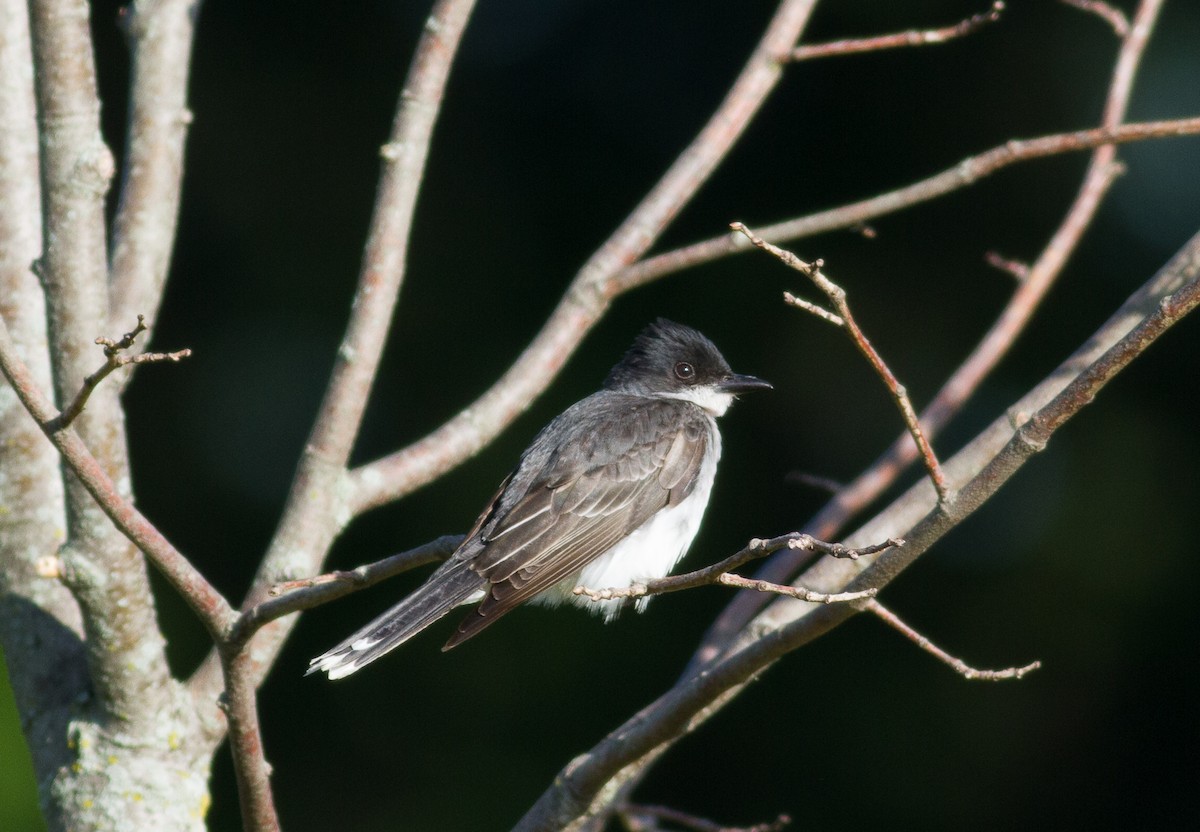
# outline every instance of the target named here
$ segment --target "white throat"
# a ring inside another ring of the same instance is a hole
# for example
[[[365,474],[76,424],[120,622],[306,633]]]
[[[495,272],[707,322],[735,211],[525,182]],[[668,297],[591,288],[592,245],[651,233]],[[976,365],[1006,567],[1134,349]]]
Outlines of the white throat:
[[[734,394],[717,390],[714,386],[699,386],[674,393],[655,393],[657,397],[674,399],[690,402],[700,407],[715,417],[719,417],[724,415],[734,400]]]

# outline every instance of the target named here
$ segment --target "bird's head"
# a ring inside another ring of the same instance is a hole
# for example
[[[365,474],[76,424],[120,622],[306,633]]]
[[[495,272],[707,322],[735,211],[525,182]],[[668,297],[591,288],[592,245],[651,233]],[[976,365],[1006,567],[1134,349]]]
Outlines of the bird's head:
[[[756,377],[734,373],[715,345],[695,329],[661,318],[641,332],[619,363],[612,368],[604,384],[605,389],[655,397],[674,398],[692,402],[716,416],[723,415],[737,394],[771,388],[771,384]]]

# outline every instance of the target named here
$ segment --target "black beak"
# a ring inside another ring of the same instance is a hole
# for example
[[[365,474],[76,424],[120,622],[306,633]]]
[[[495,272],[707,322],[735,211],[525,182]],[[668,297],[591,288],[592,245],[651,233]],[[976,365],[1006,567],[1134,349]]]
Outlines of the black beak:
[[[716,387],[717,391],[737,394],[759,390],[766,390],[773,389],[773,385],[766,381],[750,375],[734,374],[717,383]]]

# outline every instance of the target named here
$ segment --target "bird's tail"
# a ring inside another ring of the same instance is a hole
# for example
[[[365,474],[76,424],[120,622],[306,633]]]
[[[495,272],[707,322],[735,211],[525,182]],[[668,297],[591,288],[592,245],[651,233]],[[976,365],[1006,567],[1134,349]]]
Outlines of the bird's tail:
[[[342,678],[377,659],[428,627],[455,607],[469,601],[482,590],[486,580],[470,569],[461,561],[450,561],[434,573],[428,581],[410,595],[329,651],[311,660],[305,675],[324,670],[330,679]]]

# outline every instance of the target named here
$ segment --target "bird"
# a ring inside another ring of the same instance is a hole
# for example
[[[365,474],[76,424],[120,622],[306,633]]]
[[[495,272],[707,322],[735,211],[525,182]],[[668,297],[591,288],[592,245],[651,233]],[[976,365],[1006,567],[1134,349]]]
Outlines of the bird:
[[[761,378],[734,373],[714,343],[695,329],[660,317],[640,332],[619,362],[611,369],[600,390],[566,409],[539,432],[454,553],[416,590],[336,646],[311,660],[306,675],[323,670],[331,680],[346,677],[397,647],[461,605],[476,603],[441,649],[448,650],[469,639],[526,601],[552,605],[575,602],[611,620],[631,599],[594,600],[574,593],[575,587],[623,588],[663,577],[672,570],[696,536],[711,493],[722,444],[715,418],[723,416],[737,395],[773,387]],[[634,604],[642,612],[650,598],[643,595]]]

